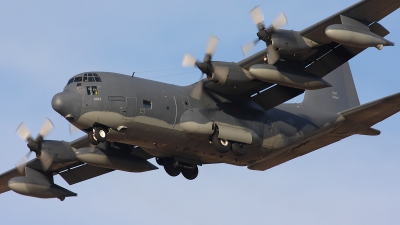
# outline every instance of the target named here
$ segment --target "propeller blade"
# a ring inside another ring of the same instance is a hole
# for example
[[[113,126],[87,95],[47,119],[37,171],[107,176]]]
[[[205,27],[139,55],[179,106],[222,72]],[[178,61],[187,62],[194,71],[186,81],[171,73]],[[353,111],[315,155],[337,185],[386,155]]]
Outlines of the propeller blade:
[[[203,88],[203,82],[202,80],[204,75],[203,73],[200,77],[199,81],[197,83],[193,89],[192,88],[191,97],[192,97],[199,100],[201,99]]]
[[[272,23],[272,27],[275,29],[279,29],[277,28],[287,25],[287,20],[285,15],[282,11]]]
[[[197,61],[197,59],[189,53],[186,53],[183,58],[182,62],[182,66],[187,67],[192,67],[196,65]]]
[[[52,123],[49,119],[46,119],[46,120],[43,125],[41,131],[40,129],[39,135],[43,138],[49,134],[49,133],[54,127]]]
[[[213,55],[213,54],[215,50],[219,40],[218,38],[214,36],[210,36],[206,50],[206,54],[211,55],[209,56]]]
[[[242,52],[244,56],[246,56],[252,51],[255,46],[259,41],[259,39],[257,39],[253,41],[246,44],[242,46]]]
[[[250,15],[256,25],[257,25],[259,30],[264,29],[260,26],[261,24],[263,28],[264,26],[264,16],[260,7],[258,6],[257,6],[250,11]]]
[[[44,171],[47,171],[49,169],[52,164],[53,159],[52,158],[47,152],[43,151],[42,151],[40,156],[39,158],[41,162],[42,166],[42,169],[43,167]]]
[[[19,173],[22,174],[23,174],[27,163],[30,155],[31,153],[31,151],[29,151],[16,165],[16,167]]]
[[[268,64],[272,64],[271,65],[276,63],[279,59],[280,58],[279,54],[273,46],[272,44],[271,44],[267,46],[267,52]]]
[[[80,129],[76,127],[72,124],[70,123],[69,129],[70,131],[70,135],[72,135],[79,131],[80,131]]]
[[[16,131],[19,136],[24,140],[28,140],[28,139],[30,136],[30,132],[26,125],[23,123],[21,123],[17,129]]]

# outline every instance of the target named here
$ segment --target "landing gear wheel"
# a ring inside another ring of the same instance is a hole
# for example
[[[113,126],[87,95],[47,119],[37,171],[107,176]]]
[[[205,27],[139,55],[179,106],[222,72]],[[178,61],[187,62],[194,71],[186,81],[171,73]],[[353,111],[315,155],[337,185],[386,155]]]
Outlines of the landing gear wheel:
[[[158,165],[163,166],[164,164],[164,160],[165,159],[156,157],[156,161]]]
[[[90,143],[93,145],[98,145],[99,143],[95,138],[93,133],[91,130],[88,134],[88,138]]]
[[[94,133],[95,137],[96,138],[98,142],[105,142],[107,138],[107,132],[105,128],[101,127],[97,127],[94,129]]]
[[[173,158],[165,158],[163,163],[165,171],[169,174],[169,175],[174,177],[179,175],[181,172],[181,168],[179,167],[175,167]]]
[[[215,147],[217,151],[221,153],[225,153],[229,151],[230,150],[232,145],[230,141],[218,138],[218,134],[216,133],[215,133],[212,138],[212,143],[214,147]]]
[[[185,168],[182,169],[182,174],[186,179],[191,180],[195,179],[198,175],[198,167],[196,164],[193,169],[189,169]]]
[[[233,143],[232,146],[232,152],[237,156],[242,156],[246,154],[247,153],[247,149],[246,144],[240,143]]]

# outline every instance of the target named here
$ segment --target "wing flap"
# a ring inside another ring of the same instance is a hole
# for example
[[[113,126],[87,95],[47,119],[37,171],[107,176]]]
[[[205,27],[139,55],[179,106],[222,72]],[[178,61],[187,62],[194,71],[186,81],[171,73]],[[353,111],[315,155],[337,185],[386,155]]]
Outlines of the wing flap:
[[[305,90],[278,85],[273,86],[275,87],[270,88],[265,91],[254,96],[252,99],[253,100],[261,106],[264,110],[268,110],[277,106],[303,93],[304,91]]]
[[[89,179],[111,172],[115,170],[111,169],[110,169],[92,166],[87,164],[85,164],[85,165],[73,168],[73,169],[63,171],[63,172],[59,173],[62,178],[70,185],[72,185]]]

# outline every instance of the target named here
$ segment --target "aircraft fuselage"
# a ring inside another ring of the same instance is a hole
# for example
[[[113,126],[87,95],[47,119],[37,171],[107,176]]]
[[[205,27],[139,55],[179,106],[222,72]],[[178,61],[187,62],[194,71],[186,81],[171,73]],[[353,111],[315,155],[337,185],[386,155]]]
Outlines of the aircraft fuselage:
[[[266,112],[249,98],[222,96],[206,92],[201,100],[194,99],[190,95],[192,86],[182,87],[114,73],[96,73],[101,78],[101,82],[80,81],[68,83],[64,90],[53,98],[53,108],[66,118],[74,125],[83,131],[90,132],[94,126],[103,126],[109,128],[107,141],[140,146],[150,154],[160,158],[169,157],[174,157],[184,162],[196,164],[217,163],[226,163],[243,166],[251,164],[265,157],[278,154],[285,151],[295,143],[300,143],[320,129],[326,129],[338,119],[338,114],[318,113],[314,112],[312,117],[303,116],[311,113],[298,104],[285,104]],[[247,153],[242,156],[237,156],[231,152],[223,153],[218,152],[210,142],[210,137],[214,131],[215,126],[227,128],[227,135],[233,135],[232,139],[247,140]],[[64,98],[65,93],[74,92],[73,102],[69,97]],[[83,73],[74,77],[83,77]],[[189,129],[185,128],[190,121]]]

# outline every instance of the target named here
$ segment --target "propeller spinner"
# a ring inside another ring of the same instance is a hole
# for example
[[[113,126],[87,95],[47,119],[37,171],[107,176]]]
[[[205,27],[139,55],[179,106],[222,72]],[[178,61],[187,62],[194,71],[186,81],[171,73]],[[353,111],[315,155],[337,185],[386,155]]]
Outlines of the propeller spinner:
[[[206,51],[206,53],[204,57],[203,62],[198,61],[196,57],[195,57],[189,53],[185,54],[182,62],[182,66],[187,67],[192,67],[197,66],[202,72],[202,74],[199,81],[196,85],[194,89],[192,91],[191,96],[196,99],[200,99],[202,94],[203,86],[202,78],[205,73],[208,77],[212,77],[212,73],[214,72],[213,65],[211,64],[212,56],[216,48],[218,42],[218,38],[214,36],[210,36],[207,46]]]
[[[28,128],[27,127],[24,123],[21,123],[16,132],[23,139],[27,141],[27,145],[30,151],[19,161],[16,167],[21,174],[23,173],[28,160],[31,153],[34,152],[36,153],[36,157],[40,159],[42,166],[44,170],[47,170],[51,165],[52,160],[51,160],[49,155],[45,152],[41,151],[42,143],[43,139],[47,136],[54,127],[52,123],[48,118],[43,125],[41,130],[40,130],[39,134],[35,140],[32,138]]]
[[[287,24],[286,16],[281,12],[268,28],[265,27],[264,22],[264,16],[260,7],[258,6],[249,11],[252,18],[258,29],[258,34],[257,32],[258,39],[251,42],[242,46],[242,51],[245,56],[248,55],[258,42],[261,40],[265,42],[267,46],[268,64],[272,64],[276,63],[279,59],[279,54],[276,50],[273,45],[272,39],[272,35],[278,28],[283,26]]]

